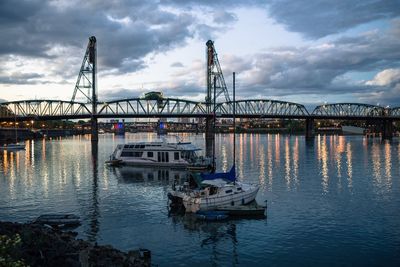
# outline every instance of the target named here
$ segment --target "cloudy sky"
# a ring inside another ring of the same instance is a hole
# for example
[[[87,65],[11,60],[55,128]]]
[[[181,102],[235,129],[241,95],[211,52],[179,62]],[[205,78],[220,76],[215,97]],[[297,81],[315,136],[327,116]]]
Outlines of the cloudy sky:
[[[400,106],[400,0],[337,0],[273,0],[269,1],[247,0],[124,0],[94,1],[57,0],[53,1],[35,0],[1,0],[0,5],[0,101],[32,99],[71,99],[77,77],[89,37],[95,35],[98,42],[98,83],[100,101],[136,97],[147,91],[161,90],[168,97],[179,97],[194,100],[205,100],[205,42],[210,39],[214,42],[229,91],[232,87],[232,71],[237,73],[237,99],[260,98],[296,102],[311,106],[323,103],[354,102],[395,106]]]

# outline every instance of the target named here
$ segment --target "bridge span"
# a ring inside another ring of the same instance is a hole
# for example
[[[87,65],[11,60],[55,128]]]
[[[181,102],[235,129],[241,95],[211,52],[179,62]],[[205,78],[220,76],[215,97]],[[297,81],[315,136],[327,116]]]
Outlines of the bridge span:
[[[104,102],[97,103],[97,114],[93,114],[91,110],[92,103],[85,103],[72,101],[50,100],[29,100],[5,102],[0,103],[0,121],[20,121],[35,120],[90,119],[93,115],[97,118],[153,118],[214,117],[214,109],[208,112],[207,103],[181,99],[171,98],[165,98],[158,100],[150,100],[143,98],[133,98]],[[389,119],[395,121],[400,120],[400,107],[394,108],[385,108],[378,106],[356,103],[345,103],[327,104],[316,107],[311,113],[301,104],[289,102],[265,99],[236,100],[236,116],[239,118],[269,118],[292,119],[322,119],[347,120]],[[215,109],[215,116],[223,118],[229,118],[233,116],[233,101],[217,103]]]

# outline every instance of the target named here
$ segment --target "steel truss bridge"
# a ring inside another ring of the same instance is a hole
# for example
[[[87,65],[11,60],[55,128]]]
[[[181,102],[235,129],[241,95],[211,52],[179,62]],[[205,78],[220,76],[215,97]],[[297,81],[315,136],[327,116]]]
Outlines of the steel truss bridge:
[[[167,118],[196,117],[210,117],[214,116],[214,112],[213,107],[210,108],[211,112],[207,112],[207,103],[173,98],[165,98],[157,100],[150,100],[143,98],[132,98],[106,102],[97,103],[97,114],[92,114],[92,103],[87,103],[72,101],[48,100],[30,100],[6,102],[0,103],[0,121],[55,120],[67,119],[70,120],[77,119],[104,118]],[[356,103],[346,103],[328,104],[317,106],[311,113],[301,104],[274,100],[262,99],[253,99],[249,100],[242,100],[236,101],[236,116],[240,118],[270,118],[293,119],[325,119],[348,120],[369,120],[379,119],[400,120],[400,107],[394,108],[386,108],[372,105]],[[223,118],[229,118],[233,116],[233,101],[217,103],[215,109],[215,116]]]
[[[361,120],[380,120],[386,123],[389,133],[391,124],[395,120],[400,120],[400,107],[394,108],[385,108],[378,106],[356,103],[342,103],[321,105],[316,107],[311,113],[301,104],[289,102],[265,99],[254,99],[231,101],[225,82],[214,44],[210,39],[207,44],[207,93],[206,102],[199,102],[181,99],[160,97],[124,99],[106,102],[97,101],[96,71],[97,67],[97,40],[93,35],[89,40],[71,101],[49,100],[32,100],[5,102],[0,103],[0,121],[57,120],[90,119],[92,123],[92,136],[97,135],[97,119],[106,118],[165,118],[198,117],[206,118],[208,125],[214,116],[229,118],[233,117],[233,108],[235,104],[236,116],[242,118],[270,118],[293,119],[306,119],[307,129],[311,127],[314,119]],[[88,103],[75,101],[77,93],[82,94]],[[224,100],[217,101],[218,96],[225,96]],[[213,102],[217,102],[214,109]],[[208,135],[213,135],[209,130]]]

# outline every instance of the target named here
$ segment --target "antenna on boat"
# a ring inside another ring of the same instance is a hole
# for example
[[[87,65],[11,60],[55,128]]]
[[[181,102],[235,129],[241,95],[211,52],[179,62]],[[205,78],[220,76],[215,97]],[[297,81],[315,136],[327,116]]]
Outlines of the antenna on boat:
[[[236,156],[236,121],[236,115],[235,110],[236,112],[235,105],[236,107],[235,96],[235,72],[233,72],[233,129],[234,127],[233,136],[233,166],[235,166]]]

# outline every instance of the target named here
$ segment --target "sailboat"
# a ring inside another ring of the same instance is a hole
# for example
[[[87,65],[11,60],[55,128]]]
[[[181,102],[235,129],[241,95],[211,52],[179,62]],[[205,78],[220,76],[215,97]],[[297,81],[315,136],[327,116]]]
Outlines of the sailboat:
[[[18,136],[16,124],[16,115],[13,117],[15,118],[14,122],[15,134],[15,143],[6,144],[1,147],[0,148],[3,150],[24,150],[25,148],[25,144],[19,144],[18,141]]]
[[[254,201],[259,189],[259,185],[254,185],[240,182],[236,179],[235,156],[235,130],[234,132],[234,162],[230,171],[226,172],[206,174],[200,174],[201,180],[199,188],[191,189],[186,187],[171,192],[167,195],[172,201],[181,202],[185,208],[186,212],[194,212],[211,210],[215,210],[223,206],[238,206],[247,204]],[[233,94],[234,98],[233,105],[234,123],[235,128],[235,89]],[[215,80],[214,82],[214,88],[215,86]]]
[[[236,181],[236,177],[235,166],[232,166],[231,170],[226,173],[218,173],[202,175],[203,179],[200,189],[189,192],[182,197],[182,202],[185,208],[186,212],[196,212],[200,210],[214,210],[222,206],[232,206],[245,205],[253,201],[254,201],[259,189],[259,186]]]

